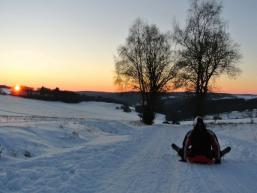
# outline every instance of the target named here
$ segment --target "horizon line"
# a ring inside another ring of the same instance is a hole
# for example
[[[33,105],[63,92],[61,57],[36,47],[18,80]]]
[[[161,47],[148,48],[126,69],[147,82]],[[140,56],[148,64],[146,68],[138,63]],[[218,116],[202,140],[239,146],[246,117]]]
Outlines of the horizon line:
[[[57,86],[53,88],[44,86],[36,87],[28,86],[20,84],[21,85],[19,86],[29,87],[35,89],[41,89],[39,88],[44,87],[52,89],[59,88],[59,89],[64,91],[81,92],[91,92],[110,93],[122,93],[135,92],[139,92],[141,91],[133,90],[117,90],[119,89],[113,90],[86,90],[88,89],[83,90],[79,89],[81,90],[65,89],[66,88],[62,89],[62,88]],[[234,94],[243,95],[257,95],[257,92],[251,92],[233,91],[211,91],[207,93],[220,94],[231,94],[236,95]],[[178,90],[175,90],[171,91],[166,91],[166,93],[180,93],[191,92],[195,92],[193,91]],[[4,84],[0,84],[0,86],[6,86],[10,88],[12,88],[16,86],[17,85],[12,86],[9,86]]]

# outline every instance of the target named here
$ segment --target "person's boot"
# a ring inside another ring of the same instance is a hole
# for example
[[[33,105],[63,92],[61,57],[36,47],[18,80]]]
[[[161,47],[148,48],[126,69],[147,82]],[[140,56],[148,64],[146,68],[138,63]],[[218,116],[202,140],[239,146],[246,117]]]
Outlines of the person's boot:
[[[178,154],[181,158],[182,159],[178,161],[185,162],[187,161],[185,160],[184,160],[183,156],[183,152],[182,148],[180,148],[175,144],[171,144],[172,149],[174,149]]]
[[[220,157],[221,157],[230,152],[231,151],[231,147],[229,146],[227,147],[220,152]]]
[[[171,147],[177,152],[179,152],[181,148],[180,148],[175,144],[171,144]]]

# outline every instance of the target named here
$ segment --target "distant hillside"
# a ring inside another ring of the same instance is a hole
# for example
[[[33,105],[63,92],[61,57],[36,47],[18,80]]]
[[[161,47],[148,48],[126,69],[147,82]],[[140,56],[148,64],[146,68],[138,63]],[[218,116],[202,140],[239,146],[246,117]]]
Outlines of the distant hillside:
[[[0,85],[0,88],[4,88],[9,89],[12,87],[5,85]]]
[[[93,97],[97,97],[117,100],[121,101],[130,105],[135,105],[140,104],[140,93],[138,92],[102,92],[86,91],[77,92],[84,96]],[[245,94],[237,94],[237,95],[226,93],[209,93],[207,97],[208,100],[212,100],[231,99],[245,99],[245,100],[257,98],[257,95]],[[163,93],[161,96],[161,101],[167,103],[174,102],[174,100],[187,98],[191,96],[192,96],[193,93],[187,92],[166,92],[168,93]]]
[[[79,103],[85,101],[91,101],[113,103],[134,106],[139,113],[142,110],[140,106],[141,102],[140,100],[141,98],[139,92],[100,92],[86,91],[78,92],[64,91],[57,89],[49,89],[42,87],[40,90],[34,91],[29,92],[21,97],[50,101],[61,101],[67,103]],[[250,109],[257,109],[257,95],[242,94],[238,95],[231,94],[225,93],[209,93],[206,98],[205,105],[205,114],[208,115],[218,114],[226,112],[237,111],[242,111]],[[159,105],[157,105],[156,112],[160,113],[165,114],[168,120],[178,117],[181,119],[185,119],[192,118],[194,115],[195,102],[193,98],[194,94],[190,92],[170,92],[166,93],[162,93],[160,97]]]
[[[242,111],[246,110],[257,109],[257,95],[242,94],[238,95],[231,94],[225,93],[209,93],[206,98],[205,105],[205,115],[215,115],[226,112],[237,111]],[[193,93],[187,92],[170,92],[168,93],[163,93],[160,98],[161,98],[160,102],[156,110],[158,112],[166,115],[167,120],[180,119],[191,119],[194,115],[195,107],[195,103],[193,98]],[[140,94],[137,92],[122,92],[118,93],[98,92],[79,92],[82,96],[87,97],[92,97],[101,100],[119,101],[121,103],[137,106],[136,110],[140,112],[141,111],[140,104]]]
[[[99,92],[87,91],[83,91],[81,92],[77,92],[81,95],[89,97],[93,97],[101,99],[106,99],[119,101],[119,103],[124,103],[132,106],[138,104],[140,101],[140,93],[138,92]]]
[[[204,103],[204,114],[207,115],[218,115],[221,113],[229,112],[234,111],[241,111],[257,109],[257,96],[255,95],[242,95],[220,94],[212,94],[207,97],[207,98]],[[194,116],[195,108],[196,107],[194,98],[184,96],[184,97],[162,100],[160,107],[158,111],[163,113],[166,114],[168,120],[173,120],[175,116],[176,119],[190,119]]]

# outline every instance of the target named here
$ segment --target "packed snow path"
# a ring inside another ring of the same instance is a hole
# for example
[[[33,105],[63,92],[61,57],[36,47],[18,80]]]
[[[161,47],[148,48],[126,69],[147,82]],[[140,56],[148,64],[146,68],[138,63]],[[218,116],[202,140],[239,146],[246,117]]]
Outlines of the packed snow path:
[[[246,142],[239,141],[232,138],[221,136],[223,143],[229,143],[235,148],[233,153],[225,159],[222,165],[197,165],[178,162],[178,157],[171,151],[170,146],[171,142],[181,143],[185,132],[178,132],[183,128],[179,127],[172,127],[157,126],[146,129],[141,139],[134,144],[127,144],[132,147],[126,148],[127,155],[124,162],[119,165],[114,166],[112,172],[107,174],[100,183],[96,192],[111,192],[116,193],[120,192],[133,193],[137,192],[144,193],[182,193],[211,192],[215,193],[220,192],[228,193],[243,192],[253,193],[257,191],[256,179],[257,175],[257,162],[252,160],[248,160],[252,150],[253,152],[257,145]],[[230,158],[237,152],[242,155],[236,157],[242,156],[244,160]],[[244,150],[241,152],[242,145]]]
[[[80,124],[85,124],[89,127],[94,127],[111,134],[125,137],[115,141],[109,140],[99,142],[83,143],[71,148],[67,148],[63,151],[42,155],[37,157],[24,160],[7,160],[3,157],[0,161],[1,166],[0,171],[0,192],[6,193],[11,192],[27,193],[32,192],[45,192],[104,193],[197,193],[201,192],[214,193],[222,192],[227,193],[252,193],[257,192],[257,187],[256,183],[257,175],[257,156],[256,135],[257,137],[256,125],[237,125],[230,129],[231,125],[219,126],[220,129],[213,127],[217,133],[223,147],[229,143],[233,148],[232,152],[227,156],[221,165],[198,165],[179,162],[177,156],[170,148],[170,143],[173,142],[180,144],[186,131],[190,129],[192,125],[172,126],[161,125],[149,126],[135,126],[135,124],[125,123],[114,121],[88,120]],[[246,127],[245,131],[241,129],[242,126]],[[248,132],[252,131],[252,135]],[[115,139],[111,135],[111,139]],[[242,139],[246,137],[247,140]]]

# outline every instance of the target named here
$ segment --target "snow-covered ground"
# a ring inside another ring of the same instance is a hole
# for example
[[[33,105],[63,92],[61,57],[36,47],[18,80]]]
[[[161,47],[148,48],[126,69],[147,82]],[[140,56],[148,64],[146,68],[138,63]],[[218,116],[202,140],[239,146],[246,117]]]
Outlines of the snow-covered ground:
[[[247,100],[256,99],[257,97],[257,95],[253,94],[231,94],[231,95],[220,98],[214,99],[213,100],[229,99],[242,99]]]
[[[237,99],[238,98],[247,100],[256,99],[257,97],[257,95],[249,94],[237,94],[239,95],[235,95]]]
[[[208,123],[208,128],[216,132],[222,147],[230,145],[233,151],[224,158],[221,165],[204,165],[190,164],[179,162],[176,154],[170,148],[171,142],[181,144],[185,133],[192,128],[192,122],[185,122],[180,125],[167,125],[161,124],[163,116],[159,116],[156,124],[152,126],[145,126],[139,123],[136,112],[126,113],[114,108],[118,105],[105,103],[95,103],[67,104],[55,102],[48,102],[18,98],[9,96],[0,96],[0,142],[2,149],[0,161],[0,193],[7,193],[13,192],[22,193],[120,193],[247,193],[257,193],[257,122],[250,124],[249,119],[233,121],[224,119],[217,123],[212,122]]]

